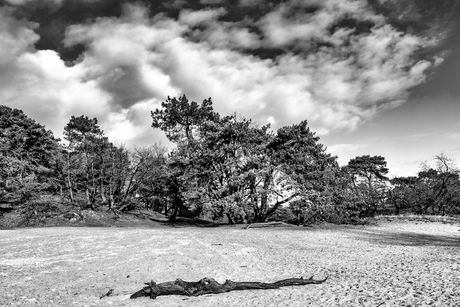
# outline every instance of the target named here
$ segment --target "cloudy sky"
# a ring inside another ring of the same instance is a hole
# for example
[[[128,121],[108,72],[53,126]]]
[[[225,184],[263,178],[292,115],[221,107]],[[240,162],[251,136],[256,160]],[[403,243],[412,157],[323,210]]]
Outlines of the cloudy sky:
[[[381,155],[386,158],[392,175],[416,175],[420,163],[442,152],[460,162],[460,0],[194,0],[145,0],[131,1],[109,0],[0,0],[0,104],[21,109],[60,137],[71,115],[96,117],[112,142],[130,147],[150,145],[160,141],[167,144],[164,134],[151,128],[150,111],[156,109],[169,96],[185,95],[196,102],[212,96],[215,109],[223,115],[236,112],[261,124],[270,123],[274,129],[306,119],[331,153],[338,156],[341,165],[358,155]]]

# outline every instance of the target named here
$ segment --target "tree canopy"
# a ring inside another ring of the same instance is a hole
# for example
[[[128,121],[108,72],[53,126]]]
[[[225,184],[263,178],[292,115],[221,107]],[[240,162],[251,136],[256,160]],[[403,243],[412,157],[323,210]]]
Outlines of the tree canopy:
[[[55,138],[52,132],[25,115],[21,110],[0,106],[0,202],[19,206],[33,204],[34,210],[46,203],[46,195],[59,198],[63,204],[81,209],[98,210],[105,207],[118,216],[121,212],[136,209],[154,210],[166,215],[172,223],[180,216],[200,218],[231,223],[282,221],[299,224],[307,224],[319,219],[339,223],[354,223],[380,213],[460,214],[460,170],[452,159],[443,154],[437,155],[432,166],[425,162],[417,176],[389,178],[386,160],[381,156],[362,155],[351,159],[346,166],[339,166],[336,157],[329,154],[317,135],[310,128],[307,120],[273,131],[269,125],[260,125],[240,115],[221,115],[213,109],[211,97],[198,103],[184,96],[168,98],[151,115],[153,128],[162,130],[175,146],[169,149],[157,143],[149,147],[129,149],[112,144],[97,120],[84,115],[71,117],[63,131],[64,143]]]
[[[18,203],[22,203],[45,190],[52,190],[55,186],[54,182],[55,170],[57,163],[57,153],[59,149],[58,139],[54,138],[53,133],[24,114],[21,110],[15,109],[0,105],[0,201]]]
[[[314,201],[313,195],[324,189],[324,185],[330,184],[326,178],[327,171],[331,168],[338,167],[335,158],[326,153],[324,146],[318,142],[319,138],[309,129],[307,121],[292,126],[280,128],[276,133],[271,132],[269,125],[259,126],[249,120],[237,115],[221,116],[213,110],[210,98],[199,105],[183,96],[178,100],[170,97],[160,108],[152,112],[153,127],[161,128],[171,140],[177,144],[177,150],[172,153],[168,162],[174,170],[174,185],[178,186],[172,205],[180,207],[185,210],[202,213],[206,211],[214,218],[226,216],[232,221],[236,218],[251,221],[266,221],[283,205],[294,199],[303,200],[306,204]],[[182,142],[184,138],[190,142]]]

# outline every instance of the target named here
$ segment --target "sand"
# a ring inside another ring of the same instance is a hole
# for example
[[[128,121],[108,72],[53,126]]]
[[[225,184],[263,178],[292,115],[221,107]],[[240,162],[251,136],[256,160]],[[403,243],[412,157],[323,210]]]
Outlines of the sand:
[[[284,228],[244,229],[240,226],[212,228],[169,228],[163,227],[151,229],[119,228],[43,228],[6,230],[0,231],[0,306],[7,306],[397,306],[460,306],[460,226],[451,224],[431,223],[384,222],[377,226],[325,226],[310,228]],[[195,297],[175,296],[161,296],[154,300],[147,298],[129,299],[130,295],[143,287],[143,283],[152,279],[158,282],[172,281],[178,278],[188,281],[196,281],[204,277],[211,277],[222,283],[226,280],[273,282],[281,279],[312,275],[318,278],[330,276],[324,284],[289,287],[273,290],[250,290]],[[99,298],[113,288],[111,296]]]

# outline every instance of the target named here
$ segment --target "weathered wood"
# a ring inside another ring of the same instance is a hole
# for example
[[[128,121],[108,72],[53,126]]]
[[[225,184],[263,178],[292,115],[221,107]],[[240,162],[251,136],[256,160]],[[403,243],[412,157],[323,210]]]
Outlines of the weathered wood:
[[[327,277],[323,279],[315,280],[312,275],[309,279],[295,278],[285,279],[271,283],[255,282],[235,282],[227,279],[222,285],[212,278],[204,278],[196,282],[187,282],[177,278],[175,281],[167,282],[157,284],[153,280],[149,283],[146,283],[147,286],[140,290],[130,296],[131,299],[147,296],[154,300],[157,296],[172,295],[199,296],[206,294],[215,294],[241,290],[266,289],[277,289],[281,287],[312,284],[320,284],[326,281]]]
[[[107,293],[103,294],[100,298],[101,299],[105,297],[107,297],[111,295],[113,293],[114,289],[110,289]]]
[[[284,222],[265,222],[263,223],[256,223],[248,224],[244,229],[255,228],[259,228],[276,227],[297,227],[296,225],[288,224]]]

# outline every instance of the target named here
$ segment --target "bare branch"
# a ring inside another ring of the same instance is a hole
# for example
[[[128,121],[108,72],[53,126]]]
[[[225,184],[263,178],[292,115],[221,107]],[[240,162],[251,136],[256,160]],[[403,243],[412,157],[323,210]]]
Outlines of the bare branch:
[[[222,285],[212,278],[204,278],[196,282],[187,282],[180,279],[170,282],[166,282],[157,284],[153,280],[149,283],[146,283],[147,286],[140,290],[130,296],[131,299],[147,296],[154,300],[157,296],[170,295],[198,296],[208,294],[216,294],[240,290],[271,289],[277,289],[281,287],[314,284],[320,284],[325,282],[327,278],[315,280],[312,275],[309,279],[295,278],[286,279],[271,283],[253,282],[235,282],[227,279]]]

